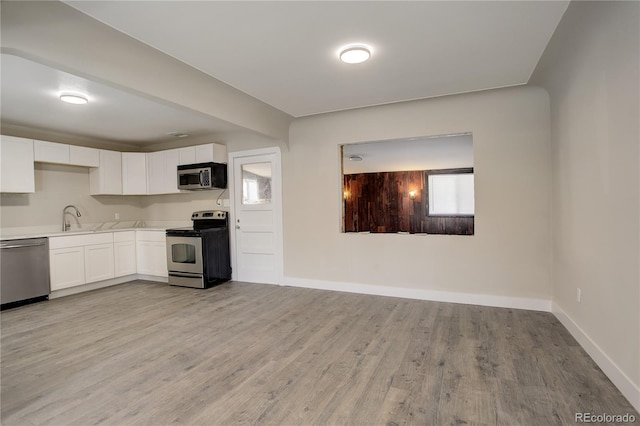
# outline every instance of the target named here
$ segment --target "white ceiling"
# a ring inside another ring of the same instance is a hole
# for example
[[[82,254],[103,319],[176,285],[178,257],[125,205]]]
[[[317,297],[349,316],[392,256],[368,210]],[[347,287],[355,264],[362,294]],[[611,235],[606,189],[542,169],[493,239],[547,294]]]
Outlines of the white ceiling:
[[[523,84],[527,82],[568,4],[562,1],[256,1],[67,1],[69,5],[92,17],[295,117],[380,104]],[[221,120],[146,96],[134,88],[123,88],[72,75],[19,57],[3,54],[1,60],[1,117],[3,126],[17,126],[100,140],[145,145],[170,142],[169,132],[183,132],[198,137],[212,137],[241,129]],[[345,65],[337,59],[338,47],[353,42],[363,42],[373,46],[373,59],[363,64]],[[91,102],[83,108],[63,104],[57,100],[58,93],[68,85],[89,90]],[[69,32],[76,29],[71,22]]]
[[[71,133],[85,138],[143,145],[167,142],[175,138],[167,133],[186,131],[192,137],[233,132],[237,127],[220,120],[167,105],[55,69],[17,56],[2,54],[0,58],[1,75],[0,100],[2,107],[2,123],[62,133]],[[88,105],[73,105],[64,103],[59,100],[60,93],[73,93],[90,94]]]
[[[66,1],[73,7],[295,117],[373,105],[516,85],[526,84],[568,4],[563,1],[218,1]],[[373,46],[373,58],[364,64],[348,65],[337,60],[337,49],[355,41]]]
[[[472,134],[467,134],[456,135],[372,142],[343,145],[343,174],[420,170],[431,170],[474,167],[473,155]],[[362,158],[361,162],[350,160],[351,155]]]

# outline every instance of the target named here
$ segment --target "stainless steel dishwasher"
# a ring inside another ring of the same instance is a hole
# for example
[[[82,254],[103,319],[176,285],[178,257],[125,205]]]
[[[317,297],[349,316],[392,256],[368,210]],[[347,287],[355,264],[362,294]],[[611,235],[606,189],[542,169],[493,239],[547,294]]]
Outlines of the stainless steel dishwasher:
[[[49,247],[47,238],[30,238],[28,239],[21,239],[0,241],[0,302],[2,309],[30,302],[47,299],[50,293],[49,266]]]

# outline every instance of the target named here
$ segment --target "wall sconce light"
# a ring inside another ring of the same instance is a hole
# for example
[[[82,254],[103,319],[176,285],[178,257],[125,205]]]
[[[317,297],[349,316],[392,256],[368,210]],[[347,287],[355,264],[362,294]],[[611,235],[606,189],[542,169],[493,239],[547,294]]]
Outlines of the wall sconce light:
[[[347,200],[349,199],[349,195],[350,195],[349,191],[346,191],[346,189],[343,193],[343,197],[346,201]]]
[[[409,191],[408,195],[411,200],[415,200],[416,196],[416,191],[414,190],[410,191]]]

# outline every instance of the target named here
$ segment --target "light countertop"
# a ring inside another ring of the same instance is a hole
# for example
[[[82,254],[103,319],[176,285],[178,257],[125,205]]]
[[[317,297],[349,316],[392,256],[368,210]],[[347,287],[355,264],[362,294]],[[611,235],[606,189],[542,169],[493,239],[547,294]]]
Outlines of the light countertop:
[[[9,240],[46,237],[53,237],[77,235],[141,230],[158,231],[164,231],[169,228],[182,227],[190,226],[192,222],[176,221],[156,221],[152,222],[138,221],[123,221],[121,222],[112,222],[89,224],[83,225],[80,227],[73,227],[68,231],[64,232],[57,226],[42,226],[26,227],[6,228],[0,229],[0,240]]]

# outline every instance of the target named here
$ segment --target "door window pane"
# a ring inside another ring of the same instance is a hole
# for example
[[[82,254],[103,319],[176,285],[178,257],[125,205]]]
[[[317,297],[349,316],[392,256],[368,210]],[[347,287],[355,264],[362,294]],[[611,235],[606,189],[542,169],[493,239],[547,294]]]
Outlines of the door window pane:
[[[242,204],[271,204],[271,185],[272,175],[270,162],[262,163],[242,164]]]
[[[474,175],[471,173],[463,174],[437,174],[429,175],[428,180],[429,202],[429,215],[474,215]]]

